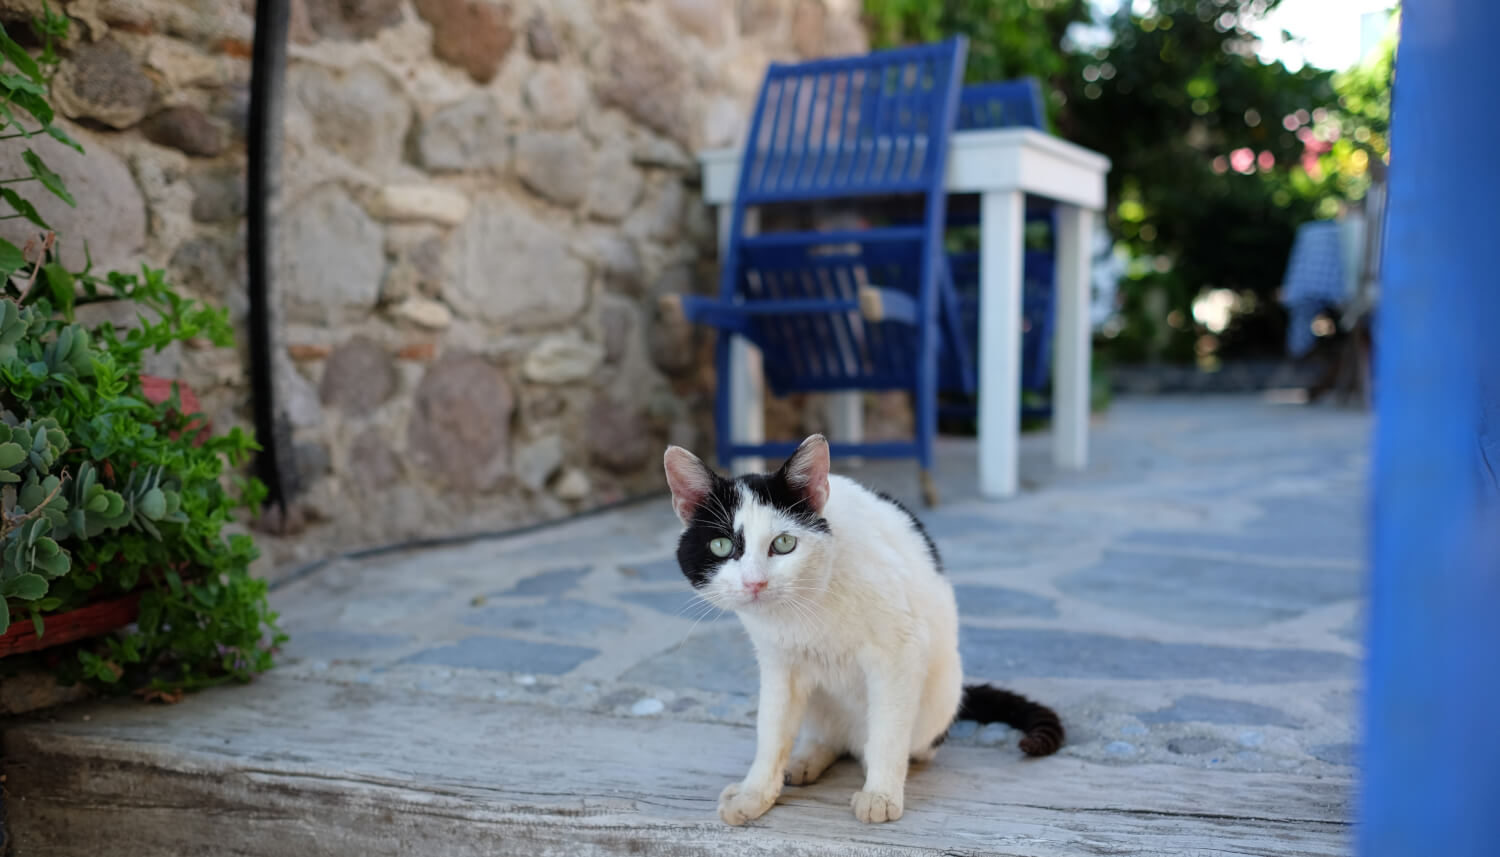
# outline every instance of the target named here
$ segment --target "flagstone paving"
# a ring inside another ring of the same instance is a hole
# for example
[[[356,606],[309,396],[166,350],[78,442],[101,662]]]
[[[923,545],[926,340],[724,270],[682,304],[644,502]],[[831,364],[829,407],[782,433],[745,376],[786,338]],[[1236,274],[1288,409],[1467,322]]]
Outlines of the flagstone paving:
[[[1072,475],[1050,470],[1046,435],[1024,438],[1022,496],[1000,503],[976,497],[972,441],[945,439],[939,456],[943,505],[922,510],[911,465],[875,462],[848,472],[905,500],[926,521],[957,590],[962,620],[961,645],[967,676],[1015,688],[1059,709],[1069,733],[1059,759],[1028,762],[1028,771],[1051,765],[1138,769],[1143,777],[1223,784],[1227,795],[1256,772],[1319,785],[1320,815],[1300,827],[1322,845],[1267,842],[1256,854],[1341,853],[1353,772],[1360,657],[1367,419],[1349,411],[1273,404],[1252,398],[1122,400],[1096,428],[1090,470]],[[734,726],[743,737],[736,757],[749,764],[757,673],[740,623],[696,600],[672,557],[679,528],[664,497],[509,538],[331,562],[282,584],[272,598],[292,639],[277,670],[256,686],[220,691],[218,697],[254,697],[258,686],[309,683],[424,698],[435,711],[462,703],[537,716],[585,716],[677,731],[692,723]],[[1013,729],[960,723],[935,763],[913,776],[942,779],[946,757],[976,752],[1017,754]],[[191,718],[193,699],[164,716]],[[1312,808],[1288,804],[1286,818],[1303,818]],[[496,778],[505,777],[504,753],[492,759]],[[1186,769],[1223,774],[1203,781]]]
[[[1358,680],[1357,611],[1364,581],[1361,562],[1365,421],[1346,412],[1264,404],[1252,399],[1162,399],[1120,404],[1096,434],[1095,465],[1084,475],[1049,474],[1033,442],[1024,473],[1044,472],[1046,488],[1000,504],[973,497],[969,442],[944,443],[944,504],[922,510],[908,465],[887,462],[850,471],[910,501],[937,541],[959,597],[968,676],[1012,685],[1059,706],[1071,726],[1066,754],[1113,762],[1126,756],[1176,764],[1259,770],[1322,770],[1331,764],[1318,749],[1350,742],[1353,734],[1342,701]],[[664,499],[519,537],[329,565],[275,593],[291,637],[284,671],[330,673],[363,684],[435,682],[431,668],[446,668],[504,698],[524,687],[526,696],[627,712],[640,700],[668,700],[679,714],[737,713],[731,719],[751,723],[756,672],[739,622],[697,600],[672,558],[678,527]]]

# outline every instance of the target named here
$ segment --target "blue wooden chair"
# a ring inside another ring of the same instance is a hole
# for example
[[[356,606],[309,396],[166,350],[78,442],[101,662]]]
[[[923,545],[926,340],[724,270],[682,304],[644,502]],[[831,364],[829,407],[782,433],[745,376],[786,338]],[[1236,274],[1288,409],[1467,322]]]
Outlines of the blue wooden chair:
[[[973,367],[977,362],[977,345],[979,340],[979,255],[976,251],[949,254],[958,320],[961,336],[944,338],[940,355],[939,391],[959,400],[946,402],[939,410],[944,417],[974,418],[977,411]],[[1054,327],[1055,281],[1056,260],[1052,251],[1027,249],[1023,258],[1022,353],[1021,388],[1026,391],[1043,392],[1050,381],[1051,345]],[[1022,405],[1023,416],[1045,416],[1050,409]]]
[[[747,138],[717,298],[684,296],[680,305],[688,319],[718,328],[716,412],[718,457],[725,466],[735,457],[789,455],[796,440],[746,444],[732,442],[729,381],[731,333],[746,337],[761,349],[766,382],[773,393],[904,390],[913,394],[917,430],[912,441],[832,444],[833,455],[918,459],[927,501],[937,502],[933,481],[939,339],[958,336],[958,305],[948,280],[943,245],[946,198],[944,183],[950,133],[955,124],[967,42],[958,37],[942,43],[798,64],[771,64],[759,94]],[[804,206],[827,201],[848,204],[877,197],[906,197],[921,200],[924,215],[918,224],[830,232],[802,231],[745,235],[746,209],[790,204]]]
[[[1022,390],[1043,393],[1049,382],[1055,299],[1055,219],[1050,206],[1029,204],[1025,215],[1029,234],[1041,227],[1045,235],[1041,248],[1028,248],[1023,259]],[[943,415],[973,418],[976,412],[971,367],[977,361],[979,284],[978,253],[952,253],[950,263],[964,336],[944,340],[940,358],[940,391],[954,399],[943,406]],[[1036,78],[964,86],[961,94],[957,127],[960,131],[1013,127],[1045,128],[1042,90]],[[950,206],[947,223],[953,228],[978,225],[978,206],[955,201]],[[1044,415],[1048,409],[1023,407],[1024,416]]]
[[[970,85],[963,88],[961,93],[957,129],[984,129],[1010,127],[1029,127],[1044,129],[1046,124],[1042,92],[1039,81],[1031,76],[1014,80]]]

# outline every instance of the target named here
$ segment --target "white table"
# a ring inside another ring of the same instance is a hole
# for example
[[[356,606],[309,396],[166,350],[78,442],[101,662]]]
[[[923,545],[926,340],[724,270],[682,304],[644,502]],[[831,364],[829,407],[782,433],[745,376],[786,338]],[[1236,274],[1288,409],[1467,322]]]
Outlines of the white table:
[[[1017,493],[1022,327],[1022,269],[1025,196],[1029,194],[1058,202],[1056,326],[1053,377],[1053,455],[1057,466],[1070,470],[1087,466],[1091,360],[1090,273],[1094,217],[1106,204],[1105,177],[1111,163],[1102,155],[1029,128],[956,132],[951,139],[946,186],[949,192],[981,195],[979,414],[979,485],[982,496],[1000,499]],[[735,442],[754,443],[763,441],[763,383],[756,349],[736,336],[729,382],[732,386],[731,428]],[[719,244],[722,259],[729,237],[731,206],[737,187],[741,154],[737,147],[700,152],[705,202],[719,207]],[[834,440],[856,442],[863,438],[859,394],[839,394],[832,416]],[[757,460],[739,460],[733,465],[737,473],[760,468]]]

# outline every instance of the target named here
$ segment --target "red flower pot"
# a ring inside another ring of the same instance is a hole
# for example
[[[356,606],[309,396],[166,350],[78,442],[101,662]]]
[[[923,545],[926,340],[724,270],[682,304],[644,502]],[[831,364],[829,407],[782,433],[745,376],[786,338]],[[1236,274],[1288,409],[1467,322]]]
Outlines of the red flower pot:
[[[0,638],[0,657],[38,650],[105,634],[127,626],[137,618],[140,593],[133,593],[123,597],[97,602],[66,612],[44,617],[44,635],[38,638],[29,617],[13,614],[10,627]]]

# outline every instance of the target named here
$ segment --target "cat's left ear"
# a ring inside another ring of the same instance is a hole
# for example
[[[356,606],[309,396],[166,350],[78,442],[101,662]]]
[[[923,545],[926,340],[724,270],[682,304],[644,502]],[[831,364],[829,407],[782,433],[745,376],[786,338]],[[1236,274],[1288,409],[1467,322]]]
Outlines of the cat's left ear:
[[[686,449],[671,445],[664,454],[664,469],[671,493],[674,511],[685,525],[690,524],[696,509],[710,494],[718,478],[701,460]]]
[[[813,512],[820,514],[829,497],[830,452],[826,437],[818,433],[805,439],[782,467],[781,474],[789,487],[807,501]]]

